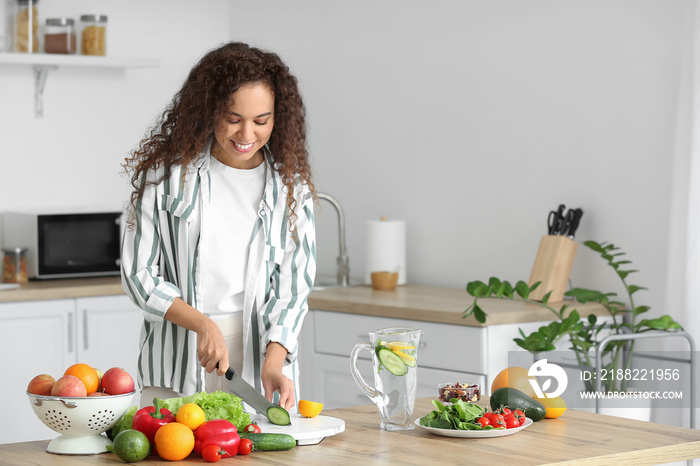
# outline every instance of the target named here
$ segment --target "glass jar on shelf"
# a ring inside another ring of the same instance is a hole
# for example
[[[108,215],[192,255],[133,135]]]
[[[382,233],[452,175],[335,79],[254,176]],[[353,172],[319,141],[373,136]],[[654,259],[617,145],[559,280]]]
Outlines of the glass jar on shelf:
[[[2,270],[2,283],[18,283],[27,282],[28,277],[27,272],[27,260],[26,256],[27,248],[14,247],[3,249]]]
[[[107,16],[96,14],[80,15],[81,31],[81,55],[106,56],[106,42]]]
[[[13,51],[20,53],[39,53],[39,12],[37,6],[39,0],[16,0],[14,5],[13,26]]]
[[[76,54],[76,37],[75,33],[74,20],[69,18],[48,18],[44,30],[44,49],[45,53],[56,54]]]

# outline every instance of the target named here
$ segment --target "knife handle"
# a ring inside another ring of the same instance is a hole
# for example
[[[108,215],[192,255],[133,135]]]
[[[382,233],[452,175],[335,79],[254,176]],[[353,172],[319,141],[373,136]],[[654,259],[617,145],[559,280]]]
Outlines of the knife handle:
[[[224,376],[230,381],[233,377],[235,374],[235,373],[234,369],[230,366],[229,366]],[[219,368],[219,364],[217,362],[216,367],[217,370]]]

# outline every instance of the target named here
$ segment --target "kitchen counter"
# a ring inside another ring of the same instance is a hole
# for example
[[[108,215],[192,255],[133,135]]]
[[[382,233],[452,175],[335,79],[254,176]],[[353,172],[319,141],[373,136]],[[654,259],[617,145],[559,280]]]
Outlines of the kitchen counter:
[[[309,300],[309,308],[320,310],[430,322],[480,327],[552,320],[554,315],[548,310],[537,305],[498,299],[483,299],[479,301],[481,306],[488,315],[486,324],[479,323],[472,317],[463,320],[462,313],[473,302],[464,289],[447,288],[418,285],[402,285],[391,291],[378,291],[365,284],[359,286],[327,288],[312,291]],[[22,284],[16,289],[0,291],[0,303],[99,296],[120,295],[124,293],[119,277],[100,277],[96,278],[34,281]],[[600,316],[609,315],[603,306],[593,303],[575,305],[581,315],[594,314]],[[550,303],[557,310],[562,303]]]
[[[319,445],[299,446],[285,452],[264,452],[236,457],[236,462],[260,464],[303,464],[308,465],[349,464],[506,464],[533,465],[563,463],[567,465],[606,465],[610,464],[651,465],[700,457],[700,431],[696,430],[570,410],[557,419],[545,419],[513,435],[488,439],[458,439],[434,435],[419,427],[412,431],[388,432],[379,430],[379,416],[375,405],[369,405],[323,411],[323,415],[341,418],[346,422],[345,432],[324,439]],[[40,441],[0,445],[0,465],[34,464],[69,465],[124,464],[116,455],[108,454],[81,456],[66,456],[49,454],[44,450],[50,441]],[[433,410],[430,398],[424,398],[416,401],[415,415],[419,417]],[[203,464],[203,460],[194,454],[177,464]],[[144,466],[165,464],[160,458],[139,462]]]
[[[378,291],[367,285],[329,288],[311,292],[309,299],[309,308],[330,311],[421,321],[478,327],[554,320],[552,312],[538,305],[502,299],[479,299],[479,305],[488,315],[486,324],[481,324],[472,316],[466,319],[462,318],[463,311],[472,303],[473,298],[463,289],[436,287],[410,284],[397,287],[394,291]],[[610,315],[603,306],[595,303],[576,304],[576,308],[583,317],[592,314],[599,316]],[[563,303],[549,303],[552,307],[558,310]]]
[[[120,277],[103,277],[72,279],[38,280],[21,283],[19,288],[0,291],[0,303],[27,301],[82,298],[81,297],[121,295],[124,291],[121,284]]]

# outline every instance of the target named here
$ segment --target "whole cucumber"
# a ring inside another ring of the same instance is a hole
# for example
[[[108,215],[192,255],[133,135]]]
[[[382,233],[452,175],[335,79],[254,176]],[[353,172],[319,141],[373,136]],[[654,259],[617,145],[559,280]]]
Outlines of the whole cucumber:
[[[245,432],[240,434],[240,438],[249,438],[252,442],[252,451],[278,451],[289,450],[296,446],[296,441],[293,436],[287,434],[273,433],[251,433]]]
[[[490,399],[490,405],[492,410],[496,410],[502,407],[507,407],[511,409],[519,409],[523,411],[525,416],[536,422],[544,418],[546,413],[546,409],[544,405],[521,391],[510,387],[504,387],[492,392]]]

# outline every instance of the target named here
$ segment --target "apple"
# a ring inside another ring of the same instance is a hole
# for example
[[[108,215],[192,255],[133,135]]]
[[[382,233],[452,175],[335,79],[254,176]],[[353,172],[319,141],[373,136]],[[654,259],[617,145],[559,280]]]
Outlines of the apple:
[[[107,370],[102,377],[101,386],[102,391],[109,395],[118,395],[133,392],[135,387],[133,379],[128,372],[121,368],[114,367]]]
[[[97,391],[95,392],[93,392],[87,395],[89,397],[105,396],[109,396],[108,394],[103,392]]]
[[[27,388],[27,392],[32,394],[39,395],[50,396],[52,389],[54,385],[55,381],[54,377],[48,374],[41,374],[34,377],[29,383]]]
[[[70,375],[65,375],[57,379],[52,388],[51,393],[52,396],[69,397],[87,397],[87,391],[84,383],[77,377]]]

